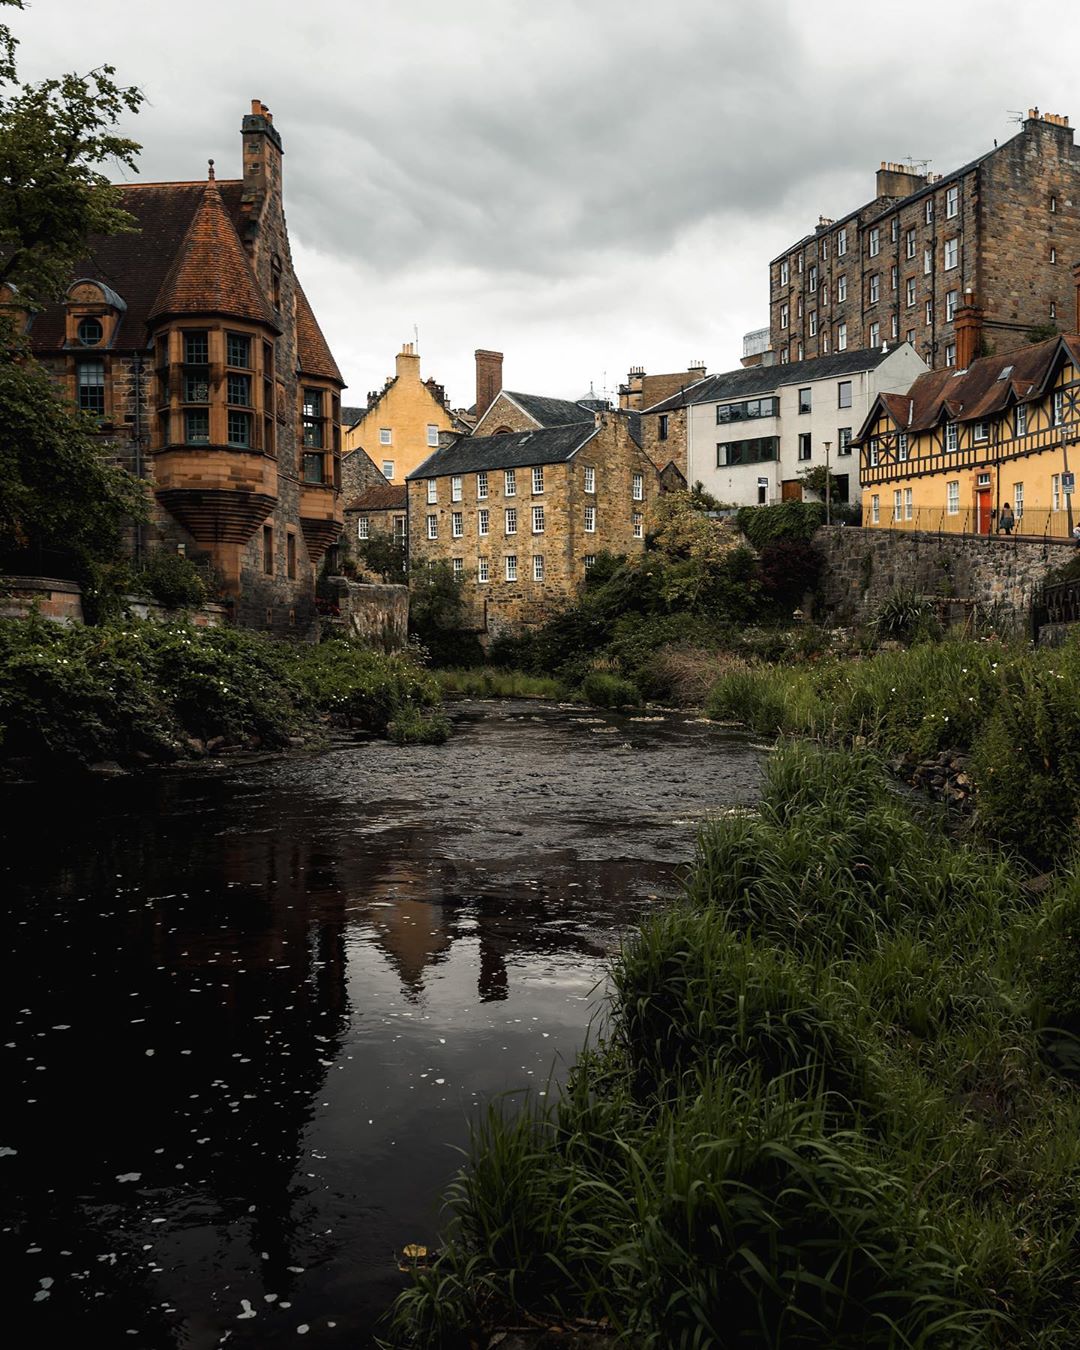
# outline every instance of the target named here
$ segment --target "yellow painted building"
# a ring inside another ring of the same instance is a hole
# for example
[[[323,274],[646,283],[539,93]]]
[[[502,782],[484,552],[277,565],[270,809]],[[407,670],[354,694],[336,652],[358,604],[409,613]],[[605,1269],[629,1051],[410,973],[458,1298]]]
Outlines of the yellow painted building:
[[[1080,470],[1080,336],[1060,336],[1004,354],[980,358],[961,370],[946,368],[921,375],[905,394],[879,394],[855,442],[860,446],[863,526],[867,528],[910,529],[985,534],[1009,531],[1027,536],[1067,538],[1080,520],[1080,497],[1076,497],[1075,518],[1069,476]]]
[[[448,408],[443,388],[432,379],[422,380],[420,374],[420,358],[412,343],[406,343],[396,358],[396,372],[380,392],[369,393],[367,408],[354,410],[351,424],[343,428],[345,456],[357,448],[364,450],[390,483],[403,485],[408,474],[437,449],[441,432],[460,433],[469,430]]]

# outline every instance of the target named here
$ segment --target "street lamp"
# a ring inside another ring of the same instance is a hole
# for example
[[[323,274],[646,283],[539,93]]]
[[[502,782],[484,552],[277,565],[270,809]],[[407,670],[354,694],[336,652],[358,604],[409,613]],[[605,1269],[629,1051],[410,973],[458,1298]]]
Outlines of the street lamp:
[[[824,445],[826,464],[826,489],[825,493],[826,515],[826,525],[831,525],[831,486],[830,459],[831,441],[825,440]]]

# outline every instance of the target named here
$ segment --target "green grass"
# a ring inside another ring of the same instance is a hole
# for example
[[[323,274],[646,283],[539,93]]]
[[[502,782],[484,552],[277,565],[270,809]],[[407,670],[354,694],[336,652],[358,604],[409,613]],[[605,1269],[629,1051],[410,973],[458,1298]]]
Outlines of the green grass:
[[[484,698],[528,698],[562,700],[568,696],[568,691],[561,681],[552,677],[528,674],[524,672],[490,667],[460,669],[438,669],[432,673],[442,693]]]
[[[1037,902],[1006,856],[956,843],[895,795],[871,757],[793,742],[771,756],[759,813],[720,819],[703,830],[683,902],[643,924],[613,964],[608,1032],[582,1053],[555,1105],[494,1106],[477,1126],[469,1159],[449,1195],[451,1218],[442,1255],[399,1299],[387,1341],[394,1345],[452,1347],[497,1324],[607,1317],[614,1331],[645,1347],[1070,1347],[1080,1342],[1080,1294],[1074,1276],[1080,1221],[1080,1103],[1075,1032],[1080,1009],[1080,879],[1066,868]]]

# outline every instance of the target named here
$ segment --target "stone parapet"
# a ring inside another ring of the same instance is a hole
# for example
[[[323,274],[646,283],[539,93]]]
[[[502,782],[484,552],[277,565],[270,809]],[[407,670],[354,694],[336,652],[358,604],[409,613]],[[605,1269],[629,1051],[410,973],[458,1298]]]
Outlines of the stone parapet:
[[[62,624],[80,624],[84,622],[80,586],[75,581],[35,576],[0,576],[0,618],[25,618],[35,611],[43,618]]]
[[[388,653],[402,650],[407,646],[409,608],[408,589],[405,585],[357,583],[339,575],[323,579],[321,590],[329,605],[338,611],[332,617],[345,631],[347,636],[374,648]]]

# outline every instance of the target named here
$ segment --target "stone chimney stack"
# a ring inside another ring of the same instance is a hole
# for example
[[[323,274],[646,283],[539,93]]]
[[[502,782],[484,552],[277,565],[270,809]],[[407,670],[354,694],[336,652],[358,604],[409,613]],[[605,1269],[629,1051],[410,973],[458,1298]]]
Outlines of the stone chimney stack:
[[[405,343],[396,358],[396,376],[398,380],[409,379],[419,382],[420,362],[419,354],[415,351],[413,343]]]
[[[503,353],[481,349],[475,351],[476,373],[476,386],[475,415],[478,422],[502,390],[502,375]]]
[[[283,149],[280,135],[274,127],[272,115],[267,106],[253,98],[250,113],[242,118],[243,168],[242,213],[244,243],[252,252],[260,234],[260,226],[264,220],[271,229],[280,230],[283,226],[282,165]]]
[[[881,198],[903,198],[927,185],[928,175],[917,173],[910,165],[895,162],[881,161],[876,180],[876,197]]]
[[[967,369],[977,357],[982,334],[983,311],[976,305],[974,291],[970,287],[965,290],[962,304],[957,307],[954,318],[954,329],[956,341],[956,361],[958,369]]]

